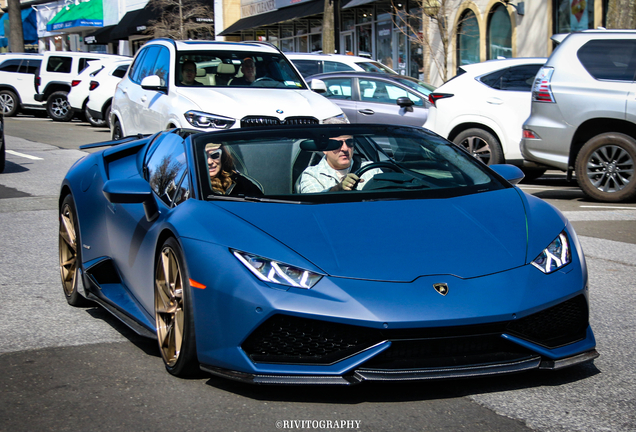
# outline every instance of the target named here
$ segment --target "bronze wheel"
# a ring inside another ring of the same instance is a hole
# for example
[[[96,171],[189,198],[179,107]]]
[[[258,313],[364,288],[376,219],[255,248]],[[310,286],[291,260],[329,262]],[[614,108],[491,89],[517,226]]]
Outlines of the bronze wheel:
[[[59,254],[60,270],[63,289],[68,303],[73,306],[85,306],[91,303],[80,295],[77,289],[79,278],[80,251],[78,247],[79,242],[76,213],[72,195],[67,195],[62,203],[59,220]]]
[[[194,328],[189,305],[189,287],[188,280],[184,273],[184,268],[180,250],[176,241],[171,238],[165,242],[158,255],[156,267],[155,282],[155,307],[156,331],[161,354],[167,369],[171,373],[178,376],[190,375],[196,362],[196,352],[194,340]]]

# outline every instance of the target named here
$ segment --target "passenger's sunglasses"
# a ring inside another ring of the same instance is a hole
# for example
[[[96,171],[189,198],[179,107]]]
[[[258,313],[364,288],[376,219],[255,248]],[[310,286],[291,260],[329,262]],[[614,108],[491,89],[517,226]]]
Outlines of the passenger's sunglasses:
[[[221,157],[222,153],[222,149],[216,149],[218,150],[210,151],[207,155],[208,159],[217,160],[219,160]]]
[[[354,140],[353,138],[345,139],[332,139],[334,138],[330,139],[329,140],[332,145],[337,145],[339,149],[344,143],[348,146],[346,147],[352,148],[354,145]]]

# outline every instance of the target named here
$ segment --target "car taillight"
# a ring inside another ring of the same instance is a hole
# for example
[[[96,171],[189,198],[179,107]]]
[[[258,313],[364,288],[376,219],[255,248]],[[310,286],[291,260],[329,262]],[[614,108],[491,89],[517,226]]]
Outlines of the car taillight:
[[[436,106],[436,102],[441,99],[448,98],[454,96],[453,94],[439,93],[430,93],[429,96],[429,102],[434,106]]]
[[[526,139],[540,139],[540,138],[534,131],[526,129],[525,128],[522,132],[522,137]]]
[[[535,79],[532,92],[532,100],[535,101],[542,102],[555,103],[555,101],[550,85],[551,78],[555,68],[549,67],[542,67],[539,71]]]
[[[72,80],[71,85],[73,87],[78,86],[76,85],[80,84],[81,80]]]
[[[99,86],[99,83],[96,81],[91,81],[89,84],[89,90],[93,90]]]

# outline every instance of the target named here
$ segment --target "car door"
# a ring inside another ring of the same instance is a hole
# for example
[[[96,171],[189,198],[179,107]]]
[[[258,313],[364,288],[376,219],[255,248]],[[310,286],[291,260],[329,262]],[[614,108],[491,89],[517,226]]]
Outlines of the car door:
[[[124,123],[124,131],[126,135],[143,134],[151,133],[146,126],[144,113],[148,106],[149,99],[157,92],[145,90],[141,87],[141,82],[146,76],[150,76],[154,70],[154,66],[161,46],[151,46],[146,48],[138,55],[139,59],[139,63],[135,62],[134,68],[131,72],[130,80],[124,83],[120,87],[121,92],[123,93],[124,105],[121,110],[122,120]]]
[[[422,126],[427,119],[429,102],[420,96],[408,89],[390,81],[372,78],[358,78],[360,98],[356,103],[357,123],[382,123],[418,126]],[[413,106],[409,108],[399,106],[396,101],[401,97],[407,97],[413,101]]]
[[[350,77],[335,77],[331,78],[320,78],[325,83],[327,90],[323,95],[341,108],[351,123],[357,123],[358,112],[357,111],[357,104],[355,101],[354,86],[353,82],[354,78]]]
[[[31,105],[42,105],[34,100],[33,85],[34,75],[39,70],[42,59],[26,58],[22,60],[16,76],[16,89],[18,90],[22,104]]]
[[[190,182],[183,138],[176,134],[165,134],[160,136],[148,152],[144,161],[144,180],[148,182],[160,212],[159,218],[147,221],[143,203],[109,204],[111,210],[106,212],[110,252],[124,283],[150,313],[153,309],[153,296],[152,283],[149,288],[145,282],[152,275],[154,259],[150,251],[154,251],[156,235],[155,228],[162,219],[168,217],[172,210],[190,197]],[[132,175],[133,180],[139,178]]]
[[[475,112],[480,112],[498,125],[503,134],[502,145],[504,145],[504,152],[508,154],[507,149],[513,147],[518,148],[521,140],[522,124],[530,116],[532,86],[536,75],[542,64],[527,64],[507,68],[480,78],[481,82],[491,88],[486,90],[480,100],[476,100]]]

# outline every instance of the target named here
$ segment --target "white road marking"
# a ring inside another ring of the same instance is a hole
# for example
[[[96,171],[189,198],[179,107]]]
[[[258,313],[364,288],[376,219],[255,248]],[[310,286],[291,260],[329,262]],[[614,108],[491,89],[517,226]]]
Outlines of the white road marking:
[[[45,159],[41,158],[35,156],[29,155],[11,150],[6,150],[6,153],[16,156],[23,157],[28,159],[37,160],[43,160]]]
[[[607,206],[600,206],[602,205],[594,206],[589,206],[581,205],[580,208],[599,208],[610,209],[629,210],[636,210],[636,207],[627,207]]]

